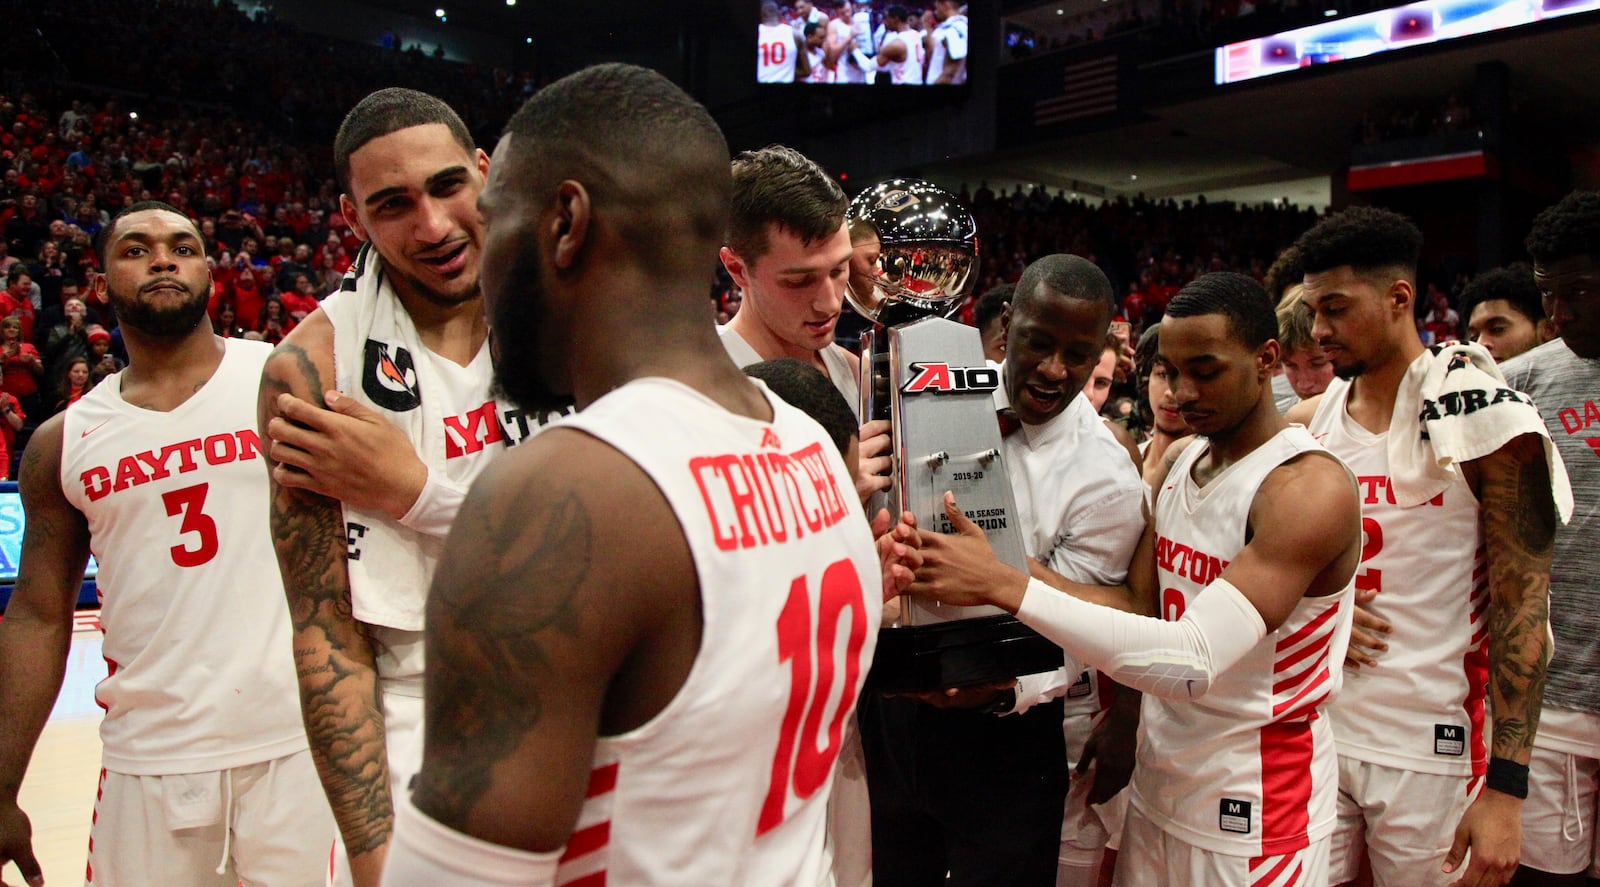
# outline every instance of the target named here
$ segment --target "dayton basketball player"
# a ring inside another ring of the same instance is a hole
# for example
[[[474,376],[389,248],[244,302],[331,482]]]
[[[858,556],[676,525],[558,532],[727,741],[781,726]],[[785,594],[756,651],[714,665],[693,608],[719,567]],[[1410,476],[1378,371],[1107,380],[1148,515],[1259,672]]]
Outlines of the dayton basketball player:
[[[627,883],[682,884],[815,884],[825,876],[824,817],[839,740],[870,662],[878,620],[879,563],[843,463],[819,425],[744,377],[720,347],[705,312],[702,273],[722,242],[730,192],[729,159],[721,133],[705,110],[661,75],[630,65],[603,65],[581,71],[541,90],[511,119],[480,202],[488,223],[483,280],[498,349],[496,377],[508,395],[529,409],[572,396],[581,412],[520,447],[473,485],[428,601],[427,740],[412,805],[402,808],[386,875],[391,885]]]
[[[28,516],[21,572],[0,633],[0,865],[11,859],[32,885],[41,876],[29,846],[27,820],[15,804],[21,776],[64,677],[74,606],[89,550],[97,556],[109,676],[97,686],[104,765],[91,833],[87,881],[94,885],[320,885],[332,820],[320,795],[295,700],[289,621],[272,567],[261,446],[248,396],[271,349],[262,343],[215,337],[205,311],[211,283],[201,236],[194,222],[167,204],[142,201],[118,213],[96,244],[105,273],[97,283],[118,313],[130,364],[41,426],[26,451],[21,487]]]
[[[1600,191],[1576,191],[1537,216],[1526,240],[1543,306],[1558,339],[1535,348],[1502,365],[1509,385],[1533,396],[1570,474],[1575,505],[1570,521],[1555,529],[1550,584],[1555,651],[1549,665],[1545,700],[1530,762],[1529,793],[1523,812],[1522,870],[1513,883],[1523,887],[1582,887],[1586,871],[1591,878],[1600,875],[1600,842],[1595,839],[1600,790],[1600,686],[1594,679],[1600,668],[1600,585],[1594,580],[1600,569],[1595,540],[1600,537]]]
[[[1545,428],[1531,402],[1492,376],[1492,357],[1468,345],[1439,356],[1422,345],[1412,316],[1422,233],[1403,215],[1360,206],[1326,218],[1296,243],[1305,275],[1302,299],[1314,316],[1313,332],[1339,377],[1322,394],[1289,410],[1289,420],[1303,423],[1359,476],[1365,544],[1357,587],[1374,595],[1366,609],[1392,626],[1382,652],[1349,672],[1331,711],[1338,741],[1340,805],[1332,871],[1335,884],[1355,879],[1364,851],[1378,886],[1504,883],[1517,864],[1527,767],[1538,719],[1548,650],[1547,593],[1555,518]],[[1492,705],[1493,741],[1484,748],[1485,701]],[[1455,871],[1470,849],[1469,870]]]
[[[407,785],[420,760],[424,600],[447,533],[467,487],[485,466],[530,429],[526,414],[499,406],[491,396],[491,358],[477,278],[483,226],[475,204],[490,162],[454,111],[432,96],[398,87],[370,94],[349,111],[334,141],[334,158],[344,189],[340,204],[364,246],[341,287],[287,336],[268,364],[261,385],[261,421],[275,465],[272,528],[295,627],[294,643],[306,729],[336,819],[342,850],[333,854],[334,883],[376,884],[392,823],[392,796]],[[340,443],[351,436],[373,442],[340,455]]]
[[[953,603],[1000,605],[1083,661],[1145,693],[1140,742],[1115,880],[1120,886],[1253,884],[1271,871],[1285,884],[1325,885],[1329,840],[1334,825],[1336,764],[1331,729],[1319,712],[1336,686],[1351,619],[1350,583],[1361,552],[1359,509],[1352,477],[1302,429],[1288,426],[1275,408],[1269,377],[1278,356],[1272,305],[1259,285],[1243,275],[1220,273],[1200,276],[1172,299],[1162,325],[1158,358],[1170,373],[1180,412],[1199,437],[1169,458],[1170,473],[1159,479],[1154,521],[1135,556],[1126,588],[1107,588],[1027,576],[997,562],[979,530],[946,494],[947,514],[963,527],[961,536],[922,534],[923,564],[910,591]],[[1322,503],[1308,515],[1305,501]]]

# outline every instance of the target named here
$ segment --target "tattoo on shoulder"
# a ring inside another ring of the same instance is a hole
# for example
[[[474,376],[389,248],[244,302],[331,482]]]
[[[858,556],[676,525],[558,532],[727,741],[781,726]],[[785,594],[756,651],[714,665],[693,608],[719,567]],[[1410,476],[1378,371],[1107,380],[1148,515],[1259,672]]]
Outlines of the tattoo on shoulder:
[[[280,343],[273,357],[279,354],[293,361],[293,372],[301,376],[314,404],[323,406],[322,395],[325,390],[320,372],[307,351],[299,346]],[[267,371],[263,374],[262,389],[274,393],[297,393],[294,379],[274,364],[282,361],[269,360]]]
[[[579,495],[569,492],[556,506],[541,513],[529,513],[520,489],[504,489],[468,518],[477,517],[483,524],[453,538],[473,540],[442,566],[430,600],[427,637],[430,671],[427,692],[428,762],[415,787],[416,803],[444,824],[460,829],[489,785],[491,769],[519,746],[523,736],[541,720],[544,701],[536,688],[548,665],[546,646],[554,632],[571,637],[579,630],[574,598],[591,571],[592,519]]]

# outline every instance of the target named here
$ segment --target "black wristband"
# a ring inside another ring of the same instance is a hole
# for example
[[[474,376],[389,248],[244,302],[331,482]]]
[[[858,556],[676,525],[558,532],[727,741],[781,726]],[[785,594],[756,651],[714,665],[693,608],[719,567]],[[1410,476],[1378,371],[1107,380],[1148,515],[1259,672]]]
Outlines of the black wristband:
[[[1529,767],[1504,758],[1492,757],[1489,761],[1486,780],[1486,787],[1520,799],[1526,799],[1528,792]]]
[[[982,709],[983,713],[1001,716],[1010,714],[1015,710],[1018,699],[1017,690],[1015,686],[1007,688],[999,694],[987,705]]]

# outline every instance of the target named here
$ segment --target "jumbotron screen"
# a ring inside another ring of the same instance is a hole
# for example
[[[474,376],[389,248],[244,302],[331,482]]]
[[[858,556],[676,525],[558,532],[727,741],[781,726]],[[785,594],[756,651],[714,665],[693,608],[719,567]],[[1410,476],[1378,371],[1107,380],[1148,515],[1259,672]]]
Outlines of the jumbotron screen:
[[[865,85],[961,85],[967,80],[968,28],[965,4],[951,0],[922,0],[918,2],[850,2],[846,0],[760,0],[757,32],[756,79],[761,84]]]
[[[1265,37],[1226,45],[1215,50],[1215,82],[1220,85],[1263,77],[1303,68],[1515,27],[1557,17],[1600,9],[1600,0],[1427,0],[1416,4],[1334,20]]]

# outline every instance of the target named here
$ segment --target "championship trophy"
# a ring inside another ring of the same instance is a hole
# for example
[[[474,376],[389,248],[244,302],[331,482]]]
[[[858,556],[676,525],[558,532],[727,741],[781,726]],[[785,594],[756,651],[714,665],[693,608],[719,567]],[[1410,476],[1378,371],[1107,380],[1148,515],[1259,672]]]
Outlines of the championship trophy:
[[[862,334],[861,418],[891,420],[892,458],[891,487],[869,504],[869,515],[886,506],[894,516],[910,510],[922,531],[953,532],[944,512],[943,493],[952,490],[961,509],[984,530],[999,559],[1027,573],[1022,533],[1004,459],[993,396],[1001,373],[986,363],[977,329],[946,319],[975,285],[978,259],[975,221],[952,195],[925,181],[896,179],[874,186],[853,200],[846,216],[854,249],[846,297],[860,314],[880,325]],[[897,620],[881,630],[868,685],[881,691],[923,691],[980,683],[1056,669],[1063,663],[1060,649],[996,607],[955,607],[903,594]]]

